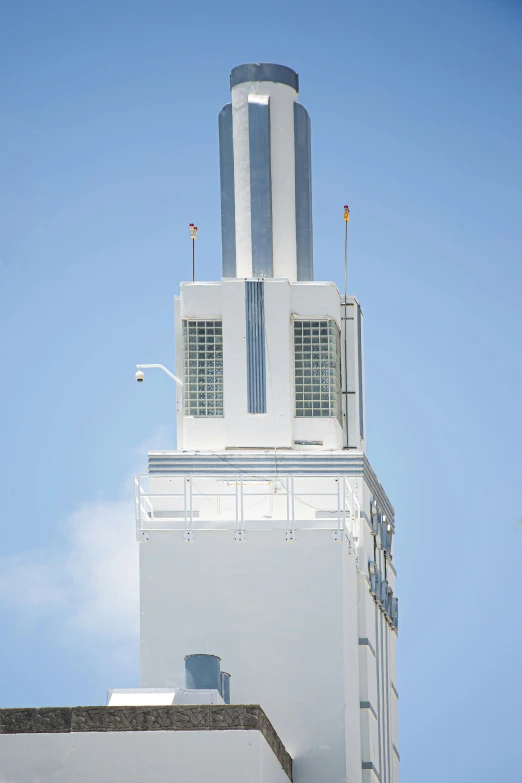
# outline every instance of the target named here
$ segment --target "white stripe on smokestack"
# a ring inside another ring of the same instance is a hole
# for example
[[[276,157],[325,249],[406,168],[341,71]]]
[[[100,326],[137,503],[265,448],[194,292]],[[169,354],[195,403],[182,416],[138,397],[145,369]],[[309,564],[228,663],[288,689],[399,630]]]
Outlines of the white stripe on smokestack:
[[[270,95],[272,199],[273,253],[273,276],[297,281],[295,186],[294,123],[294,103],[297,98],[297,92],[286,84],[264,83],[258,87]]]
[[[270,97],[270,131],[272,198],[272,228],[273,276],[297,281],[295,193],[295,170],[293,106],[298,93],[288,85],[271,82],[243,82],[232,89],[236,223],[236,257],[238,277],[252,277],[255,273],[252,267],[252,223],[258,216],[251,211],[250,170],[252,163],[248,139],[248,98],[251,93]]]
[[[248,109],[248,100],[249,84],[240,84],[232,90],[233,143],[234,157],[235,226],[236,242],[236,276],[242,278],[252,277],[251,217],[250,172],[249,144]]]
[[[235,264],[235,276],[247,278],[259,276],[285,278],[292,281],[312,279],[311,184],[309,161],[309,121],[305,110],[298,112],[300,132],[293,116],[298,93],[298,78],[295,72],[284,66],[268,64],[251,64],[236,67],[231,73],[233,156],[227,150],[224,139],[220,135],[223,250],[223,275],[229,277]],[[232,209],[235,213],[235,238],[231,229]],[[235,258],[229,247],[235,242]],[[296,173],[296,159],[300,169]],[[296,137],[301,140],[296,147]]]
[[[250,92],[248,100],[249,144],[250,177],[252,277],[273,277],[272,183],[271,166],[270,96]]]

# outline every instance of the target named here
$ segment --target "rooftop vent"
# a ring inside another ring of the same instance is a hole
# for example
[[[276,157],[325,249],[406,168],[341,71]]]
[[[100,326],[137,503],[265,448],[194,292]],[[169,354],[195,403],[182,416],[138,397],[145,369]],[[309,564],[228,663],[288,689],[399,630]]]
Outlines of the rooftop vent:
[[[185,684],[187,689],[213,689],[221,691],[220,657],[208,654],[192,654],[185,656]]]
[[[226,672],[221,672],[221,695],[225,704],[230,704],[230,679],[231,675]]]
[[[221,662],[219,657],[211,654],[193,654],[185,656],[185,686],[187,690],[215,690],[219,692],[225,704],[230,704],[230,674],[226,672],[221,672],[220,667]]]

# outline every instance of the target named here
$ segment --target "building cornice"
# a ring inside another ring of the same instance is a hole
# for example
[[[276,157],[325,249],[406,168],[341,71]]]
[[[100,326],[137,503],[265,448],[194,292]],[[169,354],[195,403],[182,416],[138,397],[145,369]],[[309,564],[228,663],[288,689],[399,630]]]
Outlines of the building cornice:
[[[169,706],[131,706],[111,707],[103,706],[0,709],[0,734],[70,733],[91,732],[192,731],[249,730],[258,731],[262,734],[291,782],[292,780],[292,760],[263,710],[259,705],[173,705]]]
[[[313,450],[299,451],[291,449],[280,450],[270,449],[228,449],[219,451],[152,451],[148,453],[149,475],[221,475],[226,476],[238,474],[280,476],[289,474],[298,475],[344,475],[348,477],[361,478],[366,482],[372,494],[378,501],[383,510],[393,522],[394,518],[394,509],[364,452],[357,450],[339,450],[325,451]]]

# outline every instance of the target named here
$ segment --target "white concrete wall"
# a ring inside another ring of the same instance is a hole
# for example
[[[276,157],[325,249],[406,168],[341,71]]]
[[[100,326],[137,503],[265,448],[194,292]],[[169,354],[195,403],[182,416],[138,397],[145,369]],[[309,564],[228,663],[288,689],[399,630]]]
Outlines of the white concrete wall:
[[[222,447],[229,448],[253,447],[270,448],[290,448],[292,444],[293,392],[290,360],[290,323],[289,284],[287,280],[277,281],[268,279],[265,283],[265,316],[266,414],[249,414],[247,404],[246,328],[245,317],[245,286],[242,280],[223,281],[223,337],[225,384],[225,441]],[[204,442],[199,446],[208,448]]]
[[[319,446],[314,446],[313,449],[328,450],[338,450],[343,448],[343,439],[342,430],[338,421],[333,418],[301,418],[295,417],[293,423],[293,442],[300,441],[319,441],[323,443]],[[299,450],[308,448],[303,445],[294,445],[293,447]]]
[[[291,284],[291,305],[293,314],[302,317],[318,318],[321,317],[330,317],[335,318],[337,324],[341,329],[341,314],[340,297],[339,292],[335,284],[331,282],[299,282]]]
[[[28,734],[0,735],[0,781],[6,783],[102,783],[205,783],[289,783],[289,779],[262,735],[256,731],[182,731],[96,732],[53,734]]]
[[[294,392],[293,317],[332,317],[341,329],[342,324],[339,292],[333,283],[291,283],[286,279],[270,279],[265,281],[265,328],[266,392],[267,410],[265,414],[249,414],[247,407],[247,389],[245,295],[244,280],[230,279],[217,283],[182,283],[180,298],[175,300],[176,348],[176,375],[183,377],[183,351],[181,331],[183,318],[221,318],[223,323],[224,387],[224,418],[209,418],[185,417],[178,411],[178,448],[190,450],[215,450],[247,447],[274,448],[293,448],[296,440],[323,441],[322,449],[341,449],[344,444],[343,430],[336,418],[296,418]],[[350,373],[358,372],[355,364],[350,366]],[[181,392],[178,392],[179,402],[181,408]]]
[[[377,719],[371,710],[362,708],[361,711],[361,741],[362,759],[365,761],[373,761],[376,769],[379,773],[379,735]]]
[[[370,702],[377,715],[376,720],[368,709],[361,709],[361,727],[362,757],[364,761],[373,763],[383,783],[398,783],[398,761],[392,746],[398,748],[398,731],[397,698],[394,692],[396,685],[396,637],[370,592],[366,576],[368,560],[374,560],[374,538],[368,524],[364,521],[361,525],[361,537],[358,620],[360,637],[369,640],[370,645],[361,645],[359,656],[359,682],[361,702]],[[370,508],[373,495],[365,481],[362,493],[362,506],[367,518],[371,519]],[[378,548],[376,554],[378,566],[384,576],[384,552]],[[395,576],[389,566],[387,570],[388,581],[395,591]],[[368,781],[373,774],[367,771]]]
[[[196,532],[195,540],[187,544],[179,532],[150,532],[148,541],[140,545],[142,687],[168,687],[182,680],[184,655],[195,652],[208,652],[221,656],[223,668],[231,673],[231,703],[260,703],[294,761],[294,780],[298,783],[361,781],[361,765],[359,731],[358,656],[354,556],[348,554],[348,541],[334,542],[330,530],[298,530],[297,541],[287,543],[284,531],[248,531],[246,542],[235,542],[231,531]]]
[[[352,623],[360,638],[369,639],[371,647],[359,647],[353,660],[345,653],[353,641],[347,642],[342,617],[350,613],[337,607],[331,622],[344,641],[330,639],[330,650],[341,650],[343,683],[349,682],[345,664],[359,673],[356,682],[357,701],[369,701],[377,714],[377,721],[367,709],[358,711],[358,730],[351,729],[350,718],[354,693],[343,690],[343,732],[350,728],[352,756],[374,764],[384,783],[391,783],[397,760],[392,746],[397,747],[396,695],[395,650],[396,638],[369,590],[366,575],[368,559],[374,559],[374,539],[366,522],[360,523],[360,571],[357,586],[345,587],[350,581],[336,563],[315,562],[303,548],[303,563],[296,561],[284,578],[281,570],[272,585],[273,553],[288,560],[293,544],[282,543],[281,554],[273,544],[282,531],[272,533],[248,531],[247,543],[229,547],[231,539],[220,538],[218,547],[205,552],[198,532],[193,547],[181,542],[180,534],[162,533],[177,571],[166,581],[160,563],[155,563],[156,538],[144,545],[142,583],[147,608],[143,629],[144,686],[170,685],[173,664],[162,659],[161,645],[172,648],[170,635],[154,618],[154,582],[159,583],[164,595],[156,597],[168,617],[173,590],[183,593],[195,578],[213,596],[211,605],[217,617],[226,610],[227,621],[214,634],[214,621],[206,607],[200,607],[200,584],[191,596],[200,612],[192,623],[187,616],[179,633],[179,667],[186,650],[183,643],[200,640],[200,625],[204,618],[212,632],[207,636],[232,652],[238,637],[243,648],[242,628],[265,650],[267,642],[257,629],[244,624],[238,597],[242,595],[257,622],[261,606],[266,615],[261,622],[268,639],[274,636],[273,630],[266,625],[267,617],[276,622],[278,634],[286,621],[299,628],[303,645],[308,644],[309,623],[319,616],[317,601],[327,600],[315,579],[312,590],[304,586],[304,573],[323,575],[325,580],[338,579],[348,606],[359,607]],[[244,280],[222,280],[220,296],[203,286],[183,285],[180,315],[223,318],[225,393],[225,418],[217,420],[183,418],[184,448],[210,450],[242,448],[304,448],[294,445],[296,440],[323,441],[322,449],[341,449],[345,444],[345,434],[336,419],[299,419],[294,416],[293,361],[293,317],[334,317],[343,335],[346,324],[349,410],[349,445],[364,450],[359,411],[360,401],[359,373],[364,369],[358,355],[358,301],[349,296],[346,321],[338,290],[333,283],[293,283],[275,278],[265,282],[267,414],[247,413],[246,340]],[[283,731],[295,721],[297,752],[317,774],[323,774],[322,762],[316,766],[316,745],[307,745],[308,727],[300,723],[300,709],[287,714],[282,711]],[[256,700],[247,690],[263,681],[258,700],[272,714],[262,695],[270,692],[270,682],[263,679],[261,658],[257,652],[253,660],[257,677],[248,674],[251,661],[235,660],[248,685],[240,699]],[[274,593],[274,584],[285,596],[292,587],[294,576],[313,599],[307,621]],[[212,563],[212,570],[226,564],[223,590],[215,590],[215,574],[205,572],[205,563]],[[360,487],[359,499],[369,520],[372,494],[366,483]],[[317,535],[330,536],[329,531],[299,531],[297,548]],[[270,580],[263,569],[267,548],[269,553]],[[347,780],[355,779],[356,770],[347,766],[344,771]],[[384,552],[377,550],[378,567],[384,572]],[[288,653],[297,659],[301,654],[297,643]],[[299,704],[293,691],[289,690],[284,699]],[[332,762],[331,774],[340,774],[338,760]],[[264,603],[263,590],[273,597],[270,606]],[[389,581],[395,592],[395,575],[388,569]],[[258,574],[258,586],[251,583],[252,574]],[[268,670],[277,670],[272,648],[272,665]],[[300,683],[305,681],[305,670],[300,668]],[[238,609],[242,622],[230,615]],[[187,585],[180,581],[179,564]],[[184,553],[192,565],[187,570]],[[251,552],[252,535],[257,547]],[[143,583],[144,573],[148,574],[149,583]],[[224,638],[224,627],[232,638]],[[284,650],[278,651],[282,661],[285,656]],[[280,683],[278,693],[286,693]],[[221,596],[222,610],[216,597]]]
[[[185,282],[180,284],[181,304],[181,310],[180,314],[181,318],[196,318],[203,317],[211,319],[216,318],[220,318],[223,310],[223,306],[221,297],[222,291],[222,286],[221,282]]]
[[[357,618],[358,611],[357,600],[357,580],[356,559],[354,554],[343,559],[343,584],[342,588],[343,608],[344,678],[345,708],[346,783],[354,783],[362,781],[360,705],[359,684],[358,680],[359,666],[359,638]]]
[[[360,673],[359,690],[360,702],[369,702],[376,711],[377,705],[377,691],[376,670],[375,655],[369,645],[359,645],[359,669]]]
[[[266,337],[267,399],[267,432],[271,432],[272,440],[288,448],[293,446],[294,398],[293,344],[290,318],[292,289],[287,280],[265,280],[265,333]]]

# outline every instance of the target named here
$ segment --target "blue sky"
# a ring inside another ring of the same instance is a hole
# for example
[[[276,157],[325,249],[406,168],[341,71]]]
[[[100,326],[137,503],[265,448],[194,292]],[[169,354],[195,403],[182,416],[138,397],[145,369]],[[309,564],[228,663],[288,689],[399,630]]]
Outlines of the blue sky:
[[[2,514],[0,604],[2,628],[0,702],[1,706],[104,703],[106,688],[139,684],[130,475],[145,468],[147,447],[175,447],[173,385],[160,374],[141,388],[133,380],[135,362],[173,363],[172,296],[190,273],[189,221],[199,225],[197,276],[211,280],[220,274],[219,188],[217,114],[228,98],[228,76],[233,65],[260,60],[284,63],[300,72],[301,98],[312,119],[315,278],[342,281],[343,203],[351,205],[349,290],[361,300],[365,316],[368,454],[396,509],[401,624],[399,645],[400,743],[403,782],[515,780],[520,763],[518,704],[521,698],[519,580],[522,545],[521,453],[522,115],[522,5],[514,0],[468,0],[301,3],[267,1],[253,10],[239,2],[180,4],[174,2],[122,0],[79,2],[3,0],[0,29],[0,328],[2,336]]]

